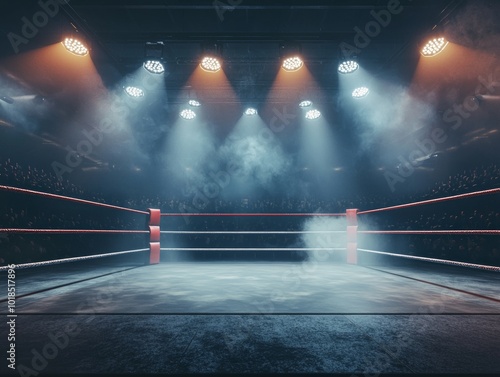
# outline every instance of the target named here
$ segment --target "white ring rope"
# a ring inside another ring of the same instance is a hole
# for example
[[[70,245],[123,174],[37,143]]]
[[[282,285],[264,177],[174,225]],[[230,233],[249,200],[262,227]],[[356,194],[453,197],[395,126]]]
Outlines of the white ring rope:
[[[494,266],[476,264],[464,262],[432,258],[415,256],[411,255],[399,254],[385,252],[366,249],[358,249],[358,251],[362,251],[370,253],[400,257],[410,259],[420,260],[425,261],[432,262],[449,265],[474,268],[496,272],[500,272],[500,267]]]
[[[43,266],[69,262],[99,258],[111,256],[127,254],[132,253],[145,251],[149,251],[149,249],[135,249],[137,250],[132,250],[108,253],[95,255],[76,257],[45,261],[36,262],[20,264],[16,264],[14,268],[18,269]],[[0,271],[9,269],[9,266],[1,266]]]
[[[356,233],[361,234],[392,234],[415,235],[433,235],[437,234],[444,235],[500,235],[500,230],[360,230]]]

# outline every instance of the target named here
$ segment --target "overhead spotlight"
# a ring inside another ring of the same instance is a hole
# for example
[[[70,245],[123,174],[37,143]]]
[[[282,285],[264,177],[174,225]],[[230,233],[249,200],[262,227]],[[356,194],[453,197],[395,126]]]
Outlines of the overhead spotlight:
[[[352,73],[356,71],[359,67],[358,63],[354,60],[346,60],[342,62],[341,62],[338,67],[338,72],[344,74]]]
[[[81,42],[78,39],[74,38],[68,38],[70,37],[66,38],[65,39],[62,43],[67,50],[72,53],[79,56],[85,56],[88,52],[88,48]]]
[[[279,53],[282,60],[282,68],[286,71],[290,72],[299,70],[304,64],[301,58],[300,59],[301,53],[301,47],[299,43],[292,41],[283,41],[279,46]]]
[[[422,48],[421,53],[423,56],[427,57],[431,57],[436,55],[443,51],[446,46],[447,46],[448,42],[444,37],[439,37],[441,38],[435,38],[428,41],[426,45]]]
[[[321,112],[320,111],[316,109],[314,109],[307,111],[307,113],[305,114],[305,118],[309,120],[313,120],[318,118],[321,116]]]
[[[14,103],[14,99],[8,96],[0,96],[0,100],[1,100],[9,104],[13,104]]]
[[[473,97],[472,96],[472,100],[478,103],[482,103],[486,101],[491,102],[500,102],[500,96],[498,95],[479,94]]]
[[[312,101],[308,100],[304,100],[299,103],[299,107],[302,108],[310,107],[312,105]]]
[[[195,118],[196,117],[196,113],[193,110],[189,109],[184,109],[179,113],[180,117],[187,120],[191,120]]]
[[[357,99],[362,98],[368,95],[369,93],[369,88],[363,86],[355,89],[354,90],[352,93],[352,97]]]
[[[149,72],[155,74],[162,74],[165,70],[164,66],[163,65],[160,61],[156,60],[148,60],[144,63],[143,67]]]
[[[244,114],[248,116],[252,116],[257,115],[258,112],[257,111],[255,108],[250,107],[245,110]]]
[[[200,64],[200,67],[204,70],[208,72],[216,72],[220,70],[221,69],[221,65],[219,61],[216,57],[210,56],[205,56],[202,60]]]
[[[124,91],[130,96],[136,98],[143,97],[144,95],[144,91],[140,88],[132,86],[128,86],[124,88]]]
[[[200,66],[204,71],[213,73],[214,72],[218,72],[222,66],[221,62],[222,54],[222,46],[218,42],[210,41],[208,42],[204,42],[201,47],[202,49],[202,55],[203,57],[200,62]]]
[[[294,57],[289,57],[283,60],[282,67],[285,71],[287,71],[291,72],[299,70],[303,65],[303,61],[297,56],[292,56]]]
[[[193,107],[197,107],[201,106],[201,103],[199,101],[192,99],[188,101],[188,104]]]
[[[159,41],[160,42],[146,42],[145,47],[145,61],[143,67],[149,72],[155,74],[161,74],[165,72],[165,68],[162,63],[164,46],[163,42]]]

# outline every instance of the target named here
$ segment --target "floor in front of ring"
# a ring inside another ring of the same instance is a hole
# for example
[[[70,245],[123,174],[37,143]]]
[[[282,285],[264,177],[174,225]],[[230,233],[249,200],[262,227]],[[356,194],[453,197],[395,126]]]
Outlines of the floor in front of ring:
[[[461,269],[421,265],[392,267],[329,264],[216,262],[163,264],[130,269],[102,266],[91,271],[67,266],[44,270],[43,275],[18,272],[16,280],[19,295],[115,271],[116,273],[16,299],[16,365],[51,373],[306,373],[491,373],[500,374],[500,287],[498,274]],[[7,327],[1,326],[0,337],[7,338]],[[1,311],[6,314],[7,303],[3,301]],[[9,371],[3,363],[0,373]]]

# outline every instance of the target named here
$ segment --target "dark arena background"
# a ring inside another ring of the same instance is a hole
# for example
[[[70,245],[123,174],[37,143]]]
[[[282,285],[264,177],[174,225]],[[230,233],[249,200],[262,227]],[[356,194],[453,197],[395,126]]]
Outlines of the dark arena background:
[[[360,376],[445,374],[500,375],[500,131],[500,1],[476,0],[121,0],[13,0],[0,2],[0,355],[0,374],[26,376],[61,375],[333,375]]]

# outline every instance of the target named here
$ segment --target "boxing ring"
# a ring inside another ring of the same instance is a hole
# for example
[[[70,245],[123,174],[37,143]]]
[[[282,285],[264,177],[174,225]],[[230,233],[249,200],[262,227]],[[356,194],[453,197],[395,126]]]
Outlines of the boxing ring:
[[[499,194],[499,188],[375,209],[366,210],[348,209],[344,213],[167,213],[153,207],[146,211],[53,194],[7,186],[0,186],[0,190],[28,196],[37,196],[45,199],[62,201],[74,204],[98,207],[113,211],[127,212],[144,218],[145,229],[41,229],[19,228],[0,228],[0,234],[48,234],[56,236],[62,234],[88,235],[97,234],[106,234],[117,235],[134,234],[143,235],[148,241],[144,248],[115,251],[98,254],[16,264],[16,270],[37,268],[133,254],[142,254],[145,266],[165,265],[170,262],[161,263],[160,253],[183,252],[233,252],[258,252],[262,253],[293,252],[307,253],[306,263],[313,264],[317,269],[330,268],[327,261],[332,254],[342,255],[345,266],[334,265],[336,269],[359,265],[359,253],[385,256],[418,262],[425,262],[431,265],[442,265],[475,269],[496,273],[500,272],[500,266],[471,263],[453,260],[419,256],[358,247],[358,238],[364,235],[478,235],[492,237],[500,235],[500,230],[368,230],[358,229],[358,219],[372,214],[465,199],[473,197]],[[345,229],[307,230],[208,230],[199,229],[169,230],[161,228],[162,219],[181,218],[199,217],[212,218],[294,218],[298,220],[316,218],[342,219]],[[193,235],[206,236],[230,235],[235,237],[256,235],[263,236],[274,235],[315,236],[321,245],[313,247],[300,247],[296,245],[289,247],[223,247],[161,247],[161,237]],[[290,272],[290,267],[285,267],[289,270],[279,273],[278,283],[291,282],[302,279],[297,272]],[[324,237],[345,237],[345,246],[339,247],[330,245],[329,239]],[[180,266],[174,263],[168,274],[175,277],[175,268]],[[300,274],[315,275],[304,267]],[[0,271],[8,270],[10,265],[0,266]],[[500,302],[500,298],[488,298],[493,302]],[[213,274],[216,274],[217,264],[213,264]],[[474,296],[482,296],[477,292],[469,292]],[[252,312],[251,307],[245,306],[246,311]],[[24,296],[31,296],[31,292],[24,292]],[[263,267],[261,262],[258,269],[265,269],[269,267]],[[438,283],[432,283],[438,286],[448,286]],[[324,312],[338,309],[330,308]],[[420,282],[424,279],[413,278]],[[323,312],[319,306],[317,312]],[[356,275],[363,274],[357,270]],[[293,312],[299,311],[295,306]],[[188,263],[181,268],[187,268]],[[50,286],[43,289],[50,290]],[[240,273],[245,273],[243,268]],[[338,273],[339,279],[342,274]]]
[[[500,230],[390,230],[360,229],[359,225],[372,214],[482,196],[499,195],[500,188],[370,210],[347,209],[345,213],[167,213],[155,208],[140,210],[59,195],[1,185],[0,191],[101,208],[105,210],[128,213],[144,221],[144,229],[54,229],[0,228],[0,234],[21,234],[80,235],[107,234],[119,237],[127,234],[144,236],[144,247],[96,254],[31,262],[0,266],[1,314],[7,314],[6,271],[14,268],[17,278],[16,312],[20,335],[27,339],[20,347],[20,362],[29,365],[33,349],[42,349],[48,336],[44,328],[61,328],[76,323],[82,331],[63,356],[48,364],[47,370],[60,373],[70,371],[95,373],[141,371],[179,373],[233,372],[242,373],[250,369],[259,372],[293,371],[302,373],[319,371],[339,373],[363,372],[390,373],[446,372],[450,371],[500,373],[500,364],[494,354],[500,347],[500,273],[500,266],[405,254],[358,246],[361,237],[377,235],[464,235],[498,237]],[[308,230],[240,230],[170,229],[172,218],[291,218],[300,221],[315,218],[336,219],[342,222],[344,229]],[[168,247],[170,237],[197,236],[309,236],[318,238],[318,247],[280,245],[276,247]],[[308,255],[303,261],[173,261],[167,257],[172,253],[198,252],[215,253],[237,253],[241,252],[286,253],[296,251]],[[439,355],[447,364],[422,364],[436,336],[460,348]],[[109,356],[117,346],[141,355],[140,360],[112,363],[102,350],[107,348]],[[364,264],[364,255],[382,256],[417,263],[411,266]],[[259,367],[258,355],[272,360],[276,355],[268,350],[282,349],[286,366]],[[101,262],[138,254],[142,262],[125,268]],[[132,346],[128,330],[149,334]],[[150,339],[154,333],[162,334],[168,346]],[[329,245],[331,238],[340,238],[345,245]],[[468,352],[473,359],[455,357],[457,352]],[[159,363],[157,349],[170,356]],[[247,361],[246,367],[234,363],[235,357]],[[471,347],[479,333],[481,338],[477,348]],[[388,345],[400,345],[396,352]],[[268,333],[274,334],[271,346]],[[304,362],[304,353],[312,358]]]

